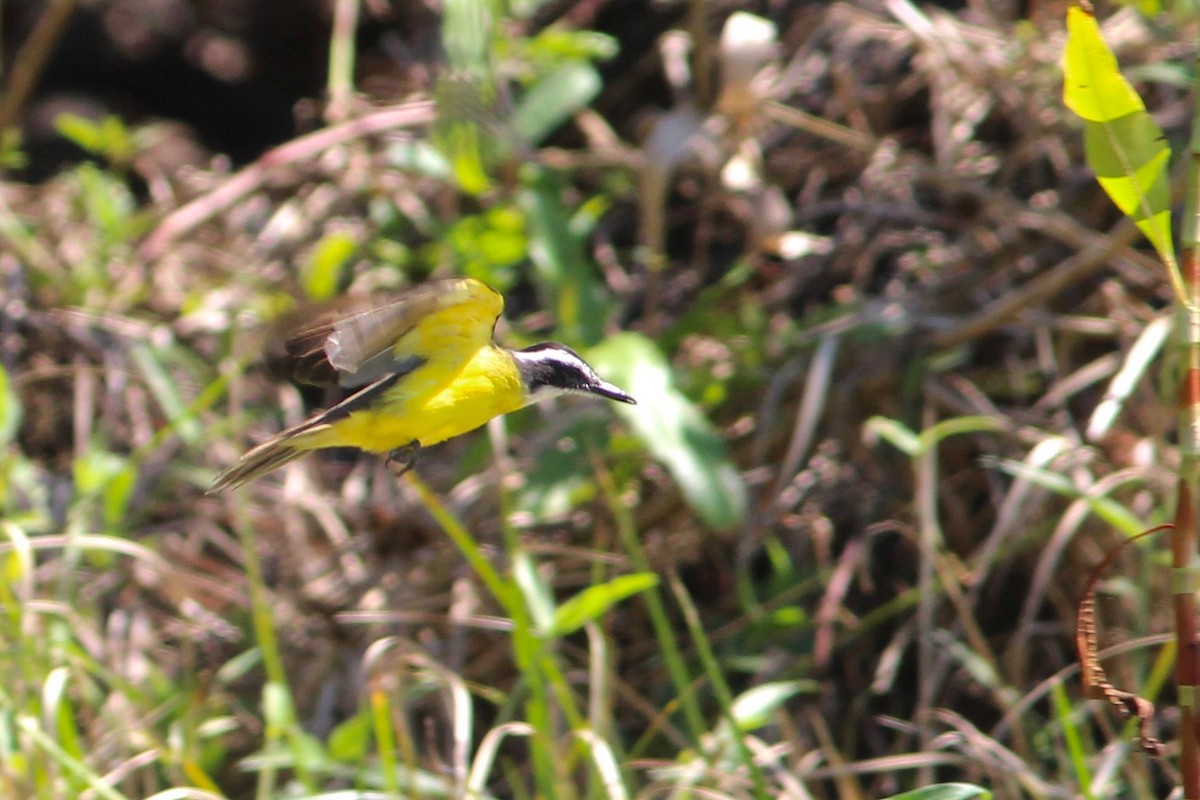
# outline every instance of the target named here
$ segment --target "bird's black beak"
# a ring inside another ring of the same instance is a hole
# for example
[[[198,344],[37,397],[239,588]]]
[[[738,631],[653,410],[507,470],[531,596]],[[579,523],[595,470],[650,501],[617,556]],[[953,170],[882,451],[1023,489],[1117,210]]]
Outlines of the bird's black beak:
[[[635,399],[630,395],[616,386],[602,380],[598,380],[586,388],[588,392],[608,399],[633,405],[637,404]]]

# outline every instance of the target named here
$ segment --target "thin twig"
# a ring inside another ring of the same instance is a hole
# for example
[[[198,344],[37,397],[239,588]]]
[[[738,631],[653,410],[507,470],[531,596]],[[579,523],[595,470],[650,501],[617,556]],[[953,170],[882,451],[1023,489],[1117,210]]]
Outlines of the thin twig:
[[[254,162],[222,183],[217,189],[177,209],[165,217],[139,248],[139,257],[144,261],[152,261],[161,257],[170,245],[262,186],[275,168],[312,158],[328,149],[356,139],[379,134],[397,128],[428,124],[435,118],[435,105],[428,101],[421,101],[383,110],[294,139],[267,152]]]
[[[27,39],[18,52],[10,72],[10,78],[0,98],[0,132],[14,127],[47,62],[75,9],[76,0],[55,0],[47,6]]]
[[[981,337],[1015,318],[1028,309],[1038,307],[1058,293],[1104,265],[1117,254],[1132,244],[1141,234],[1131,221],[1124,219],[1105,237],[1066,259],[1053,268],[1003,296],[955,329],[938,334],[934,339],[935,347],[949,349]]]

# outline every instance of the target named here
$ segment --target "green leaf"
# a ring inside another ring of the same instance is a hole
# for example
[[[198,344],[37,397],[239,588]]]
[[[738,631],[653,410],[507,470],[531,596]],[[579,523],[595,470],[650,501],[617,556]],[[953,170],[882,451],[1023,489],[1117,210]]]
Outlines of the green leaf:
[[[74,113],[66,112],[56,116],[54,120],[54,126],[59,134],[84,151],[96,155],[100,154],[103,145],[100,127],[95,121]]]
[[[560,636],[570,634],[590,622],[597,620],[616,604],[627,598],[658,585],[658,577],[652,573],[635,573],[618,577],[604,583],[591,586],[562,603],[556,610],[550,629],[550,634]]]
[[[1170,200],[1170,189],[1167,179],[1167,166],[1171,152],[1162,137],[1161,131],[1150,115],[1144,113],[1128,115],[1109,121],[1104,125],[1088,125],[1085,130],[1085,153],[1089,164],[1118,207],[1127,215],[1136,216],[1144,194],[1148,197],[1154,207],[1168,207]]]
[[[1117,0],[1121,5],[1135,7],[1144,17],[1151,18],[1162,12],[1162,4],[1161,0]]]
[[[539,289],[551,295],[544,298],[549,306],[555,310],[564,338],[571,342],[594,343],[602,337],[605,315],[603,289],[590,262],[586,257],[581,240],[571,229],[571,218],[562,201],[564,189],[562,177],[547,170],[530,167],[522,172],[525,188],[521,195],[521,202],[529,222],[529,256],[534,265]]]
[[[59,134],[89,154],[103,158],[117,164],[123,164],[129,161],[135,150],[134,140],[129,130],[118,117],[110,115],[101,120],[94,120],[68,111],[55,116],[54,125]]]
[[[1169,167],[1171,152],[1158,125],[1147,112],[1141,99],[1119,70],[1116,58],[1103,39],[1095,19],[1076,6],[1068,11],[1068,40],[1064,55],[1064,103],[1085,121],[1085,154],[1102,187],[1121,211],[1131,218],[1169,266],[1176,261],[1171,233]]]
[[[12,520],[0,520],[0,531],[10,542],[9,551],[0,571],[0,599],[5,607],[5,614],[20,615],[18,610],[26,607],[24,602],[32,590],[33,573],[36,563],[33,547],[28,534],[22,527]],[[16,602],[19,596],[21,602]]]
[[[334,232],[327,235],[317,244],[311,257],[301,271],[301,280],[303,288],[308,298],[315,301],[330,299],[339,293],[343,280],[351,261],[358,249],[358,245],[354,238],[345,232]]]
[[[22,417],[22,409],[17,395],[12,385],[6,370],[0,365],[0,446],[8,444],[14,440],[19,429]]]
[[[119,527],[125,520],[136,483],[137,470],[134,465],[126,463],[104,484],[102,496],[103,517],[107,526],[111,528]]]
[[[496,88],[485,71],[464,71],[446,73],[439,81],[435,92],[439,113],[434,129],[434,141],[450,165],[451,173],[463,191],[478,196],[491,186],[491,169],[508,159],[513,149],[513,138],[510,131],[503,126],[495,110]]]
[[[1141,98],[1121,74],[1114,54],[1103,39],[1095,18],[1078,7],[1072,6],[1067,13],[1068,38],[1064,54],[1064,101],[1068,108],[1083,119],[1092,122],[1108,122],[1127,115],[1146,111]]]
[[[498,92],[492,62],[491,51],[496,29],[495,15],[496,3],[492,0],[446,0],[442,6],[442,41],[450,67],[439,80],[435,94],[439,110],[434,139],[450,164],[455,180],[464,192],[478,196],[490,188],[492,167],[506,159],[511,149],[506,130],[502,131],[494,108]]]
[[[590,30],[572,30],[556,27],[548,27],[539,32],[533,39],[515,43],[526,45],[528,52],[526,58],[536,64],[545,63],[560,63],[573,60],[607,60],[616,56],[620,48],[619,41],[610,35]]]
[[[153,346],[143,342],[136,342],[130,348],[131,359],[140,372],[157,403],[175,431],[186,444],[195,445],[204,439],[204,430],[196,416],[190,412],[179,391],[178,381],[171,375],[166,366],[172,354],[167,348]]]
[[[452,176],[451,166],[444,151],[433,142],[428,140],[412,141],[398,139],[387,144],[384,150],[384,157],[388,166],[402,172],[412,172],[418,176],[446,180]]]
[[[1089,165],[1097,175],[1097,179],[1108,195],[1123,213],[1130,217],[1160,253],[1173,249],[1171,231],[1171,195],[1168,170],[1171,151],[1150,114],[1143,112],[1103,123],[1087,123],[1085,127],[1085,153]]]
[[[125,458],[97,447],[89,447],[81,456],[74,460],[72,465],[74,486],[81,495],[98,494],[125,469],[127,462]]]
[[[536,564],[526,551],[513,555],[512,576],[520,590],[536,629],[540,631],[549,631],[552,627],[555,614],[554,601],[549,587],[538,572]]]
[[[450,163],[452,173],[460,189],[469,194],[478,196],[490,188],[490,180],[485,163],[485,154],[481,146],[479,128],[474,124],[466,121],[448,122],[439,126],[437,139]]]
[[[263,661],[263,655],[261,649],[257,647],[253,647],[232,657],[219,667],[216,673],[216,680],[219,685],[228,686],[245,678],[252,670],[260,667]]]
[[[591,454],[607,452],[609,440],[609,427],[606,420],[598,415],[583,415],[563,429],[557,440],[539,451],[530,469],[525,473],[522,485],[514,494],[514,509],[528,515],[534,525],[564,521],[572,510],[595,497],[597,489],[594,479]]]
[[[28,157],[22,149],[23,141],[21,131],[10,128],[0,132],[0,168],[8,170],[19,170],[28,165]]]
[[[425,252],[431,267],[449,261],[457,265],[463,274],[482,281],[503,293],[513,285],[517,278],[517,265],[525,263],[528,247],[525,214],[512,204],[500,204],[480,214],[460,216]]]
[[[452,68],[476,75],[483,74],[488,68],[488,52],[494,26],[491,1],[487,0],[445,0],[442,7],[442,31],[443,47],[447,55],[447,59]]]
[[[61,708],[65,706],[69,707],[70,679],[71,675],[69,669],[65,667],[55,667],[47,673],[41,688],[41,701],[44,717],[48,721],[57,717]]]
[[[72,706],[70,695],[63,695],[54,706],[53,721],[53,729],[57,740],[63,751],[69,754],[77,760],[83,760],[85,754],[76,720],[76,709]]]
[[[598,94],[602,86],[602,80],[594,66],[587,62],[578,61],[565,63],[549,75],[534,85],[521,99],[512,115],[512,124],[517,133],[528,143],[537,144],[576,113],[587,106]]]
[[[871,439],[882,439],[910,457],[916,457],[922,452],[923,443],[920,437],[900,421],[879,416],[869,418],[864,427],[864,434]]]
[[[263,686],[262,705],[263,715],[267,728],[267,738],[273,738],[293,729],[296,724],[295,710],[288,687],[277,682],[269,681]]]
[[[739,471],[729,459],[723,440],[709,421],[674,385],[669,364],[653,342],[640,334],[622,333],[589,350],[588,357],[604,377],[629,391],[639,401],[637,406],[618,405],[616,409],[655,458],[665,465],[680,488],[687,502],[705,523],[716,529],[727,529],[740,521],[747,509],[747,493]]]
[[[523,260],[528,248],[528,242],[525,232],[525,222],[523,214],[517,209],[510,206],[496,206],[487,210],[482,218],[484,225],[476,242],[476,247],[489,263],[500,266],[508,266]]]
[[[1032,464],[1004,459],[993,461],[983,459],[984,466],[994,463],[998,468],[1016,477],[1028,480],[1036,485],[1075,500],[1083,500],[1092,512],[1109,525],[1131,537],[1145,528],[1145,521],[1120,501],[1104,494],[1084,493],[1074,482],[1055,471],[1041,468]],[[1116,484],[1105,484],[1106,492],[1114,492],[1124,484],[1137,484],[1136,478]]]
[[[101,241],[105,247],[127,246],[131,237],[136,233],[134,215],[136,208],[136,202],[127,185],[112,174],[103,170],[91,163],[84,163],[76,167],[74,172],[89,221],[101,235]]]
[[[330,733],[328,741],[329,756],[335,760],[350,763],[361,763],[366,757],[368,748],[370,744],[373,721],[370,712],[363,711],[341,723]]]
[[[730,708],[731,715],[743,732],[749,732],[768,724],[774,711],[789,699],[799,693],[805,687],[798,681],[778,681],[765,683],[751,688],[737,697]]]
[[[985,800],[990,800],[992,793],[984,788],[968,784],[958,783],[933,785],[887,798],[886,800],[971,800],[976,797]]]

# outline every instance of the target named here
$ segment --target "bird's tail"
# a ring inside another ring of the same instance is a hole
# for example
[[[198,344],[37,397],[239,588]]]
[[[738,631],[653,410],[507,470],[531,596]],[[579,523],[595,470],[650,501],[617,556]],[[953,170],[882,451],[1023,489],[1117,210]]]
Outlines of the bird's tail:
[[[299,457],[312,448],[307,441],[311,435],[326,427],[312,425],[317,420],[312,420],[282,432],[255,447],[246,453],[234,464],[219,474],[206,494],[212,494],[240,486],[259,476],[283,466]]]

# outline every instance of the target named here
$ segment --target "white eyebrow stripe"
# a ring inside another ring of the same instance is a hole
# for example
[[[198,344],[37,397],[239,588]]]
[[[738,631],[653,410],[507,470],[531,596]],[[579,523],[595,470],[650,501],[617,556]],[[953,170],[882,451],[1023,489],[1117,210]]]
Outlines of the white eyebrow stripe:
[[[582,358],[571,352],[557,348],[548,348],[528,353],[535,360],[546,362],[555,362],[564,366],[577,367],[589,367]]]

